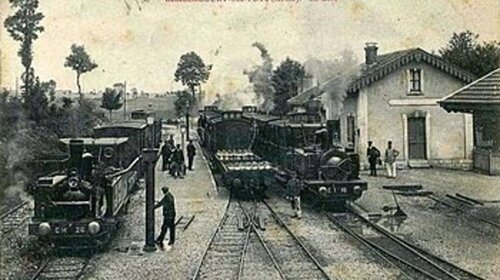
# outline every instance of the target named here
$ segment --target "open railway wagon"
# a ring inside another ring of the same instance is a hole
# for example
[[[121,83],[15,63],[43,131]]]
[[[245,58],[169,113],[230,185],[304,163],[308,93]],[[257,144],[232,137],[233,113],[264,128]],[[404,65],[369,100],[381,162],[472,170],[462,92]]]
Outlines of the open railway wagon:
[[[302,184],[305,192],[312,194],[315,200],[335,206],[342,205],[348,200],[353,201],[359,198],[367,188],[367,183],[359,178],[359,156],[354,153],[345,152],[335,143],[339,143],[340,129],[339,121],[333,120],[322,123],[317,115],[306,113],[298,113],[289,115],[285,117],[274,117],[254,112],[245,114],[245,117],[255,124],[257,131],[253,145],[253,149],[256,154],[269,161],[277,167],[276,178],[284,184],[296,173]]]
[[[251,148],[255,139],[255,130],[252,123],[247,119],[243,118],[243,112],[235,110],[231,111],[220,111],[214,106],[207,106],[204,110],[200,111],[200,117],[198,121],[198,133],[200,137],[200,143],[209,160],[213,170],[218,178],[228,187],[233,195],[244,198],[250,198],[263,195],[264,185],[267,179],[272,177],[274,172],[271,164],[252,152]]]
[[[42,242],[51,243],[60,248],[101,248],[110,241],[110,237],[116,230],[119,224],[119,217],[126,209],[130,197],[142,174],[142,157],[140,151],[154,143],[160,143],[153,136],[147,137],[149,131],[153,130],[150,125],[140,126],[135,123],[127,126],[122,123],[95,128],[93,137],[70,139],[60,139],[61,143],[68,148],[69,156],[64,170],[39,178],[33,192],[35,208],[29,227],[29,234],[38,236]]]

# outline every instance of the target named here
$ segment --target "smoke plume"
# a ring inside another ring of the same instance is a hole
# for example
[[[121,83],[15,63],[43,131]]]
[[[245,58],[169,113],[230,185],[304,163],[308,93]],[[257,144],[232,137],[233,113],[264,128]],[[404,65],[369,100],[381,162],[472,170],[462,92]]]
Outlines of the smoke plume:
[[[272,59],[269,54],[269,53],[263,44],[258,42],[256,42],[251,45],[258,49],[260,53],[262,60],[262,64],[257,66],[250,70],[246,70],[243,72],[248,78],[255,96],[255,101],[259,109],[268,112],[272,110],[274,106],[273,100],[274,96],[274,90],[272,86],[271,79],[273,72],[273,68]],[[248,92],[248,89],[243,90]]]

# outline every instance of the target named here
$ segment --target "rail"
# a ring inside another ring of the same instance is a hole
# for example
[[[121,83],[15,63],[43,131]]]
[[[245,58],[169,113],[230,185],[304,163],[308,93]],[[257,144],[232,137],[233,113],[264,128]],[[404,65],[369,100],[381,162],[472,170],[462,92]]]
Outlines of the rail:
[[[263,203],[269,210],[273,216],[276,220],[296,242],[302,250],[307,256],[314,264],[324,277],[326,279],[332,279],[326,272],[321,265],[307,248],[304,244],[291,230],[283,221],[270,205],[267,202],[263,201]]]
[[[4,213],[3,212],[0,216],[0,220],[2,220],[6,217],[10,215],[19,209],[28,204],[27,200],[26,202],[23,202],[17,205]]]
[[[476,214],[470,213],[469,213],[463,209],[457,206],[455,206],[451,203],[447,202],[441,198],[435,195],[428,195],[427,197],[436,202],[442,204],[455,210],[462,213],[466,213],[475,219],[476,219],[480,221],[491,225],[497,228],[500,228],[500,223],[498,222],[492,221]],[[469,204],[466,205],[470,206]]]
[[[435,280],[442,279],[482,279],[482,278],[424,250],[397,236],[380,226],[374,223],[367,218],[356,211],[352,205],[348,205],[349,214],[357,218],[365,225],[375,230],[380,235],[375,237],[365,237],[361,234],[350,229],[348,225],[340,221],[330,214],[327,214],[328,219],[343,231],[369,248],[390,263],[401,270],[404,274],[408,276],[415,273],[426,278]]]

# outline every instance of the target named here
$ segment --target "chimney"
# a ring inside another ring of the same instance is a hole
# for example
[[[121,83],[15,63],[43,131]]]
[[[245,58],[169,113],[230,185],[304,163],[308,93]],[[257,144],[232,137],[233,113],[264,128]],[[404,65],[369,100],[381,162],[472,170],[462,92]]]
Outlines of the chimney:
[[[365,63],[368,67],[369,66],[376,63],[377,61],[377,49],[378,51],[377,43],[373,42],[371,43],[366,43],[365,52]]]

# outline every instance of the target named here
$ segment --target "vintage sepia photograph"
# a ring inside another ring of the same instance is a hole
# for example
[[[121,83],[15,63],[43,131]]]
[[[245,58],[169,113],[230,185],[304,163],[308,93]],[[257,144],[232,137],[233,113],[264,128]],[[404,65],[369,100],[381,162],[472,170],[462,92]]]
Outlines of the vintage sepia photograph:
[[[287,280],[298,279],[365,280],[392,279],[461,280],[500,279],[500,0],[93,0],[0,0],[0,280],[72,279],[77,280],[167,279],[180,280]]]

